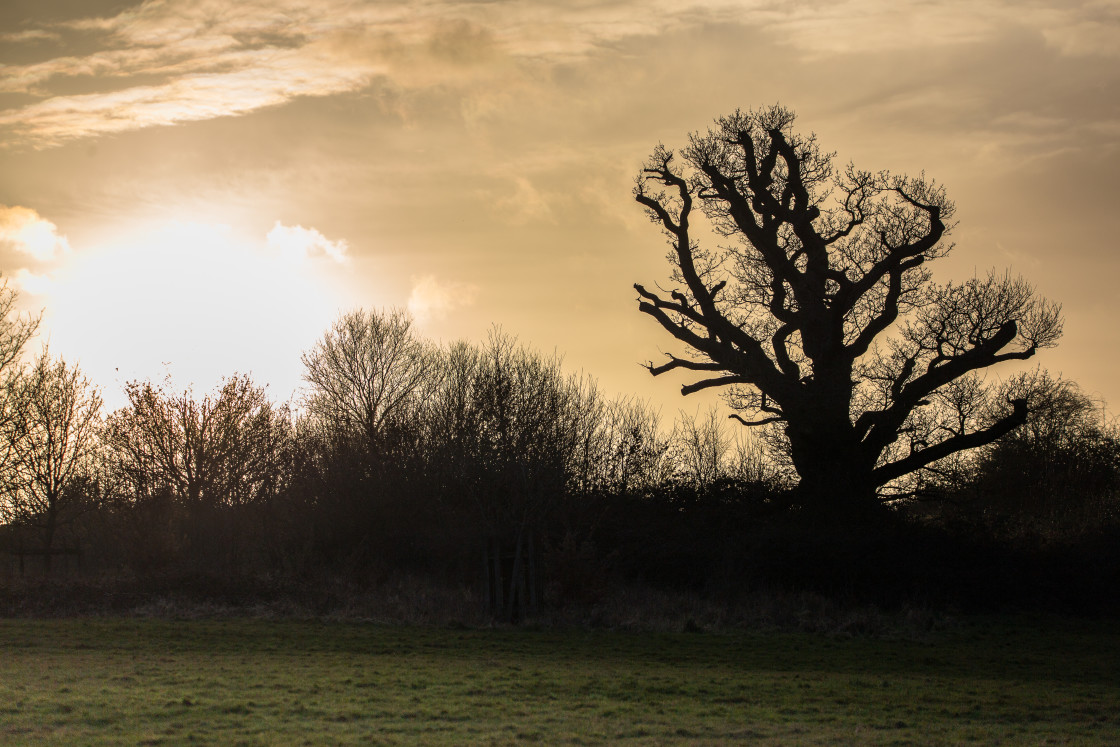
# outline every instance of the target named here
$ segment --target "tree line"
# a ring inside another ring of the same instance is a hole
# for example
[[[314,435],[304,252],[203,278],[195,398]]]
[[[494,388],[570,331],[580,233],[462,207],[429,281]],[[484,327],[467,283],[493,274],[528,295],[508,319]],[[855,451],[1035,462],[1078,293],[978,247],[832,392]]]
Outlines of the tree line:
[[[438,346],[418,335],[405,312],[360,310],[344,314],[303,357],[306,387],[296,402],[276,403],[249,376],[232,375],[209,393],[175,389],[167,382],[136,381],[126,384],[127,405],[106,413],[99,392],[77,368],[45,351],[29,362],[19,354],[35,330],[35,321],[12,314],[13,292],[5,287],[2,459],[1,548],[9,553],[8,574],[80,569],[83,573],[196,575],[235,578],[269,575],[303,579],[329,573],[376,579],[416,573],[475,588],[494,613],[513,618],[538,605],[588,597],[619,578],[695,589],[743,582],[753,535],[800,512],[787,446],[755,436],[714,409],[662,423],[659,412],[638,401],[604,396],[590,376],[565,372],[559,357],[542,355],[495,329],[485,343]],[[943,463],[936,474],[898,500],[895,513],[912,521],[955,522],[1007,532],[1078,531],[1115,521],[1120,480],[1120,438],[1100,408],[1070,383],[1036,373],[1031,389],[1048,397],[1022,428],[984,450]]]
[[[740,443],[735,454],[713,414],[703,424],[684,417],[664,428],[657,413],[639,401],[606,398],[589,376],[565,373],[558,356],[546,357],[495,329],[486,343],[438,346],[420,337],[402,310],[345,313],[304,356],[306,390],[295,402],[272,403],[264,388],[243,375],[231,375],[210,393],[174,389],[169,382],[135,381],[126,384],[127,406],[105,413],[100,392],[78,369],[46,350],[29,363],[20,355],[38,323],[13,313],[15,294],[5,286],[3,420],[0,429],[3,546],[23,564],[47,569],[80,552],[82,566],[132,572],[185,571],[210,573],[348,571],[403,567],[462,575],[491,542],[497,552],[540,562],[540,553],[556,546],[576,547],[590,539],[603,508],[597,497],[648,494],[673,483],[698,487],[733,478],[777,485],[782,477],[765,463],[756,444]]]
[[[954,206],[943,187],[927,179],[838,167],[812,136],[795,131],[793,112],[775,106],[724,117],[678,152],[659,145],[638,175],[634,196],[669,242],[670,279],[654,291],[637,284],[638,306],[686,349],[646,366],[651,374],[690,373],[681,394],[720,389],[731,417],[713,410],[667,422],[644,402],[605,396],[590,376],[566,372],[558,356],[544,356],[495,329],[485,343],[437,345],[421,337],[403,311],[358,310],[342,315],[303,356],[305,390],[294,402],[276,403],[248,376],[234,375],[202,395],[150,380],[126,384],[127,405],[110,414],[80,370],[45,351],[31,362],[21,356],[38,323],[15,314],[13,291],[0,289],[0,543],[24,568],[29,557],[48,570],[59,556],[113,572],[305,577],[322,572],[384,577],[416,572],[471,585],[494,613],[511,619],[545,602],[594,595],[610,580],[723,590],[771,584],[876,591],[901,578],[915,591],[970,583],[977,563],[1008,569],[1023,561],[1073,568],[1074,560],[1037,560],[1055,548],[1115,547],[1120,527],[1120,432],[1101,406],[1072,383],[1038,368],[997,379],[986,374],[995,365],[1028,360],[1061,338],[1062,310],[1016,276],[994,273],[960,283],[935,283],[927,265],[948,253]],[[1093,566],[1120,578],[1120,555]]]

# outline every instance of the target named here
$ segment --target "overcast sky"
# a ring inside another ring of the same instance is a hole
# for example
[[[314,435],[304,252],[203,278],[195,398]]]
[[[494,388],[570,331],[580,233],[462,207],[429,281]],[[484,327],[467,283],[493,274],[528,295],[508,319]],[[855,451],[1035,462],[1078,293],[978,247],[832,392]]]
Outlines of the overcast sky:
[[[658,142],[673,147],[723,113],[781,102],[799,113],[799,127],[860,168],[926,174],[945,184],[958,206],[955,252],[934,267],[939,280],[962,279],[996,268],[1023,274],[1066,311],[1066,337],[1035,360],[1116,406],[1120,257],[1120,0],[874,0],[548,1],[172,0],[6,0],[0,7],[0,269],[30,310],[44,309],[41,339],[100,383],[110,404],[121,404],[124,381],[170,374],[177,384],[209,388],[221,375],[247,371],[281,400],[300,382],[300,356],[343,309],[408,306],[423,333],[437,340],[484,339],[491,323],[597,377],[606,393],[648,397],[668,412],[695,404],[678,397],[682,379],[653,379],[637,365],[674,347],[652,320],[637,312],[633,284],[667,279],[663,239],[632,198],[633,178]]]

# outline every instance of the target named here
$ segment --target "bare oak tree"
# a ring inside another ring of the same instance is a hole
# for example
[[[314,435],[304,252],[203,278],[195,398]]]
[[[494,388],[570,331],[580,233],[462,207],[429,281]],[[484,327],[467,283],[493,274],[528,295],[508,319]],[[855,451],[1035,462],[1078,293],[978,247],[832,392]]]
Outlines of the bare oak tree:
[[[735,418],[748,425],[775,424],[783,429],[792,463],[800,478],[798,501],[816,511],[834,515],[864,514],[880,503],[882,486],[958,451],[987,444],[1024,422],[1028,413],[1027,399],[1000,400],[975,387],[976,402],[964,403],[973,415],[962,420],[927,416],[957,382],[1000,362],[1030,358],[1038,349],[1054,345],[1061,333],[1060,307],[1035,297],[1031,287],[1020,279],[998,275],[945,286],[933,282],[927,265],[953,248],[945,242],[954,209],[943,188],[928,180],[833,166],[833,154],[822,152],[813,136],[793,131],[794,113],[777,105],[757,112],[735,111],[705,133],[694,133],[679,155],[660,145],[640,173],[634,196],[669,238],[673,288],[655,291],[636,284],[640,308],[692,351],[648,368],[654,376],[678,369],[702,375],[681,389],[684,394],[724,386]],[[724,243],[717,247],[701,247],[695,225],[697,206]]]

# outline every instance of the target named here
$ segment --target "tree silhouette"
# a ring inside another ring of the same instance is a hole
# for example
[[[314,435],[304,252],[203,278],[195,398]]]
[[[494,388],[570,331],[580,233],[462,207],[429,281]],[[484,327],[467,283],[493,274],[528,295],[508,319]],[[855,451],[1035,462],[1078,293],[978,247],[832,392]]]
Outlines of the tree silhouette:
[[[24,316],[16,313],[17,292],[9,287],[6,278],[0,282],[0,374],[8,375],[19,362],[25,345],[36,332],[40,321],[39,317]]]
[[[0,503],[0,516],[38,529],[48,570],[57,533],[87,501],[87,486],[92,477],[102,405],[101,396],[76,366],[69,366],[61,359],[53,360],[45,349],[32,367],[12,382],[8,396],[11,412],[0,432],[0,447],[10,456],[1,481],[6,498]]]
[[[242,505],[270,497],[276,490],[280,478],[283,443],[288,436],[286,413],[269,403],[264,388],[255,385],[247,375],[235,375],[224,380],[216,391],[197,400],[190,389],[179,394],[149,382],[130,382],[125,386],[129,404],[110,415],[104,438],[119,481],[134,502],[142,502],[166,490],[186,507]]]
[[[933,283],[927,265],[953,248],[945,242],[954,209],[943,188],[925,179],[833,167],[833,154],[821,151],[814,136],[793,131],[794,113],[777,105],[757,112],[735,111],[705,133],[694,133],[680,155],[659,145],[640,173],[634,195],[669,239],[674,288],[654,292],[638,284],[639,308],[692,350],[690,355],[647,366],[654,376],[679,369],[704,375],[681,389],[683,394],[723,386],[736,418],[747,425],[781,424],[799,480],[799,503],[830,516],[873,513],[884,485],[959,451],[987,444],[1024,422],[1029,411],[1026,398],[1002,398],[977,382],[975,373],[1000,362],[1025,359],[1056,342],[1061,332],[1060,307],[1038,298],[1023,280],[999,275],[944,285]],[[694,224],[696,206],[725,243],[717,248],[701,247]]]
[[[434,348],[415,334],[410,317],[402,310],[394,309],[388,312],[357,310],[342,315],[309,352],[302,355],[309,390],[305,404],[312,416],[339,433],[364,438],[371,446],[376,443],[387,422],[397,418],[407,418],[409,408],[415,405],[425,387],[429,387],[438,377],[438,357]]]
[[[15,401],[20,378],[24,373],[22,362],[23,351],[26,344],[37,331],[39,323],[39,317],[24,316],[17,313],[16,308],[18,293],[9,287],[6,278],[0,281],[0,430],[7,428],[18,412],[18,405]],[[0,475],[9,471],[14,454],[11,449],[0,449]]]
[[[975,453],[954,471],[946,474],[937,486],[946,492],[951,505],[1009,532],[1032,531],[1048,533],[1052,536],[1087,534],[1117,523],[1120,504],[1120,427],[1106,415],[1103,404],[1082,392],[1074,382],[1052,377],[1042,369],[1016,376],[1011,382],[1030,399],[1030,415],[1020,428]]]

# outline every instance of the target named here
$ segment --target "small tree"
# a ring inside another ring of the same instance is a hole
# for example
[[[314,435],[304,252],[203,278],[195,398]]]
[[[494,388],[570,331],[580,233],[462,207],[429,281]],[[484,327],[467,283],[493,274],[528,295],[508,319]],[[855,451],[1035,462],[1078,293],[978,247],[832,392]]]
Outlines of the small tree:
[[[149,382],[130,382],[126,389],[130,404],[109,416],[106,440],[120,479],[134,499],[141,501],[167,490],[185,506],[225,506],[246,504],[273,494],[281,477],[281,451],[288,436],[287,418],[268,401],[264,388],[255,386],[247,376],[234,376],[224,381],[216,393],[196,399],[190,390],[175,394]]]
[[[979,450],[968,460],[941,475],[936,486],[953,507],[983,517],[988,523],[1012,530],[1026,530],[1053,534],[1093,532],[1120,522],[1120,428],[1107,417],[1102,404],[1083,393],[1073,382],[1050,376],[1047,372],[1039,370],[1015,377],[1007,385],[1028,398],[1031,412],[1025,424],[997,441]]]
[[[304,412],[299,423],[301,492],[311,499],[318,520],[316,550],[342,563],[357,564],[412,554],[418,527],[426,523],[429,504],[422,500],[417,465],[423,458],[417,443],[431,395],[442,375],[437,348],[416,334],[407,312],[397,309],[388,311],[358,310],[343,314],[302,357],[306,386],[303,397]]]
[[[18,378],[22,373],[21,357],[26,344],[38,329],[39,318],[22,316],[14,310],[19,295],[9,287],[6,280],[0,281],[0,428],[5,427],[17,410],[13,400]],[[6,471],[12,454],[10,450],[4,449],[0,451],[0,475]]]
[[[943,285],[932,282],[927,263],[946,254],[954,207],[941,187],[927,180],[833,166],[832,154],[821,152],[814,136],[795,133],[793,112],[777,106],[757,112],[734,112],[706,133],[695,133],[679,155],[660,145],[640,173],[634,195],[669,239],[674,288],[655,292],[636,284],[640,308],[693,352],[647,368],[656,376],[678,369],[702,374],[700,380],[682,387],[683,394],[724,386],[735,418],[747,425],[778,424],[783,430],[792,463],[800,478],[799,502],[817,513],[850,517],[874,511],[882,486],[959,451],[987,444],[1023,423],[1029,413],[1027,399],[999,400],[982,386],[951,392],[956,383],[1003,361],[1024,360],[1056,342],[1061,332],[1060,307],[1037,298],[1025,281],[1002,275]],[[728,242],[717,248],[700,246],[694,224],[698,206],[714,231]],[[963,418],[930,415],[937,404],[954,399]]]
[[[713,407],[703,414],[691,414],[681,411],[675,424],[673,435],[674,459],[677,469],[677,478],[690,485],[699,492],[710,488],[717,480],[728,476],[729,458],[732,445],[731,439],[716,411]]]
[[[305,377],[310,389],[305,403],[309,414],[335,432],[363,437],[371,446],[377,441],[386,422],[404,413],[420,390],[433,384],[439,370],[437,352],[432,346],[414,334],[410,317],[400,309],[386,312],[360,310],[344,314],[302,359],[305,367]]]
[[[565,500],[594,480],[590,462],[598,457],[596,432],[604,407],[594,383],[587,377],[564,374],[559,357],[545,357],[516,343],[513,339],[495,330],[484,348],[460,343],[449,348],[443,361],[444,373],[427,421],[428,474],[439,483],[446,507],[486,540],[486,584],[492,609],[511,617],[535,604],[537,593],[535,568],[542,535],[565,522]]]
[[[131,539],[144,562],[188,561],[197,568],[237,569],[246,548],[254,549],[251,540],[262,533],[258,524],[288,479],[291,432],[288,414],[268,401],[264,387],[255,386],[248,376],[234,376],[223,381],[216,391],[197,399],[190,389],[179,393],[148,382],[130,382],[126,388],[129,404],[109,416],[105,436],[109,477],[121,503]]]
[[[92,464],[98,444],[97,435],[101,422],[101,397],[76,366],[70,367],[61,359],[53,360],[45,349],[31,369],[15,380],[9,391],[11,411],[2,433],[3,447],[11,457],[5,476],[5,512],[12,521],[39,529],[48,569],[59,529],[88,498],[84,489],[92,476]]]
[[[594,432],[596,438],[592,442],[592,452],[587,460],[591,468],[589,478],[585,480],[585,491],[619,496],[629,494],[648,495],[669,479],[673,469],[673,436],[662,432],[660,414],[644,402],[627,399],[616,399],[605,404]]]

